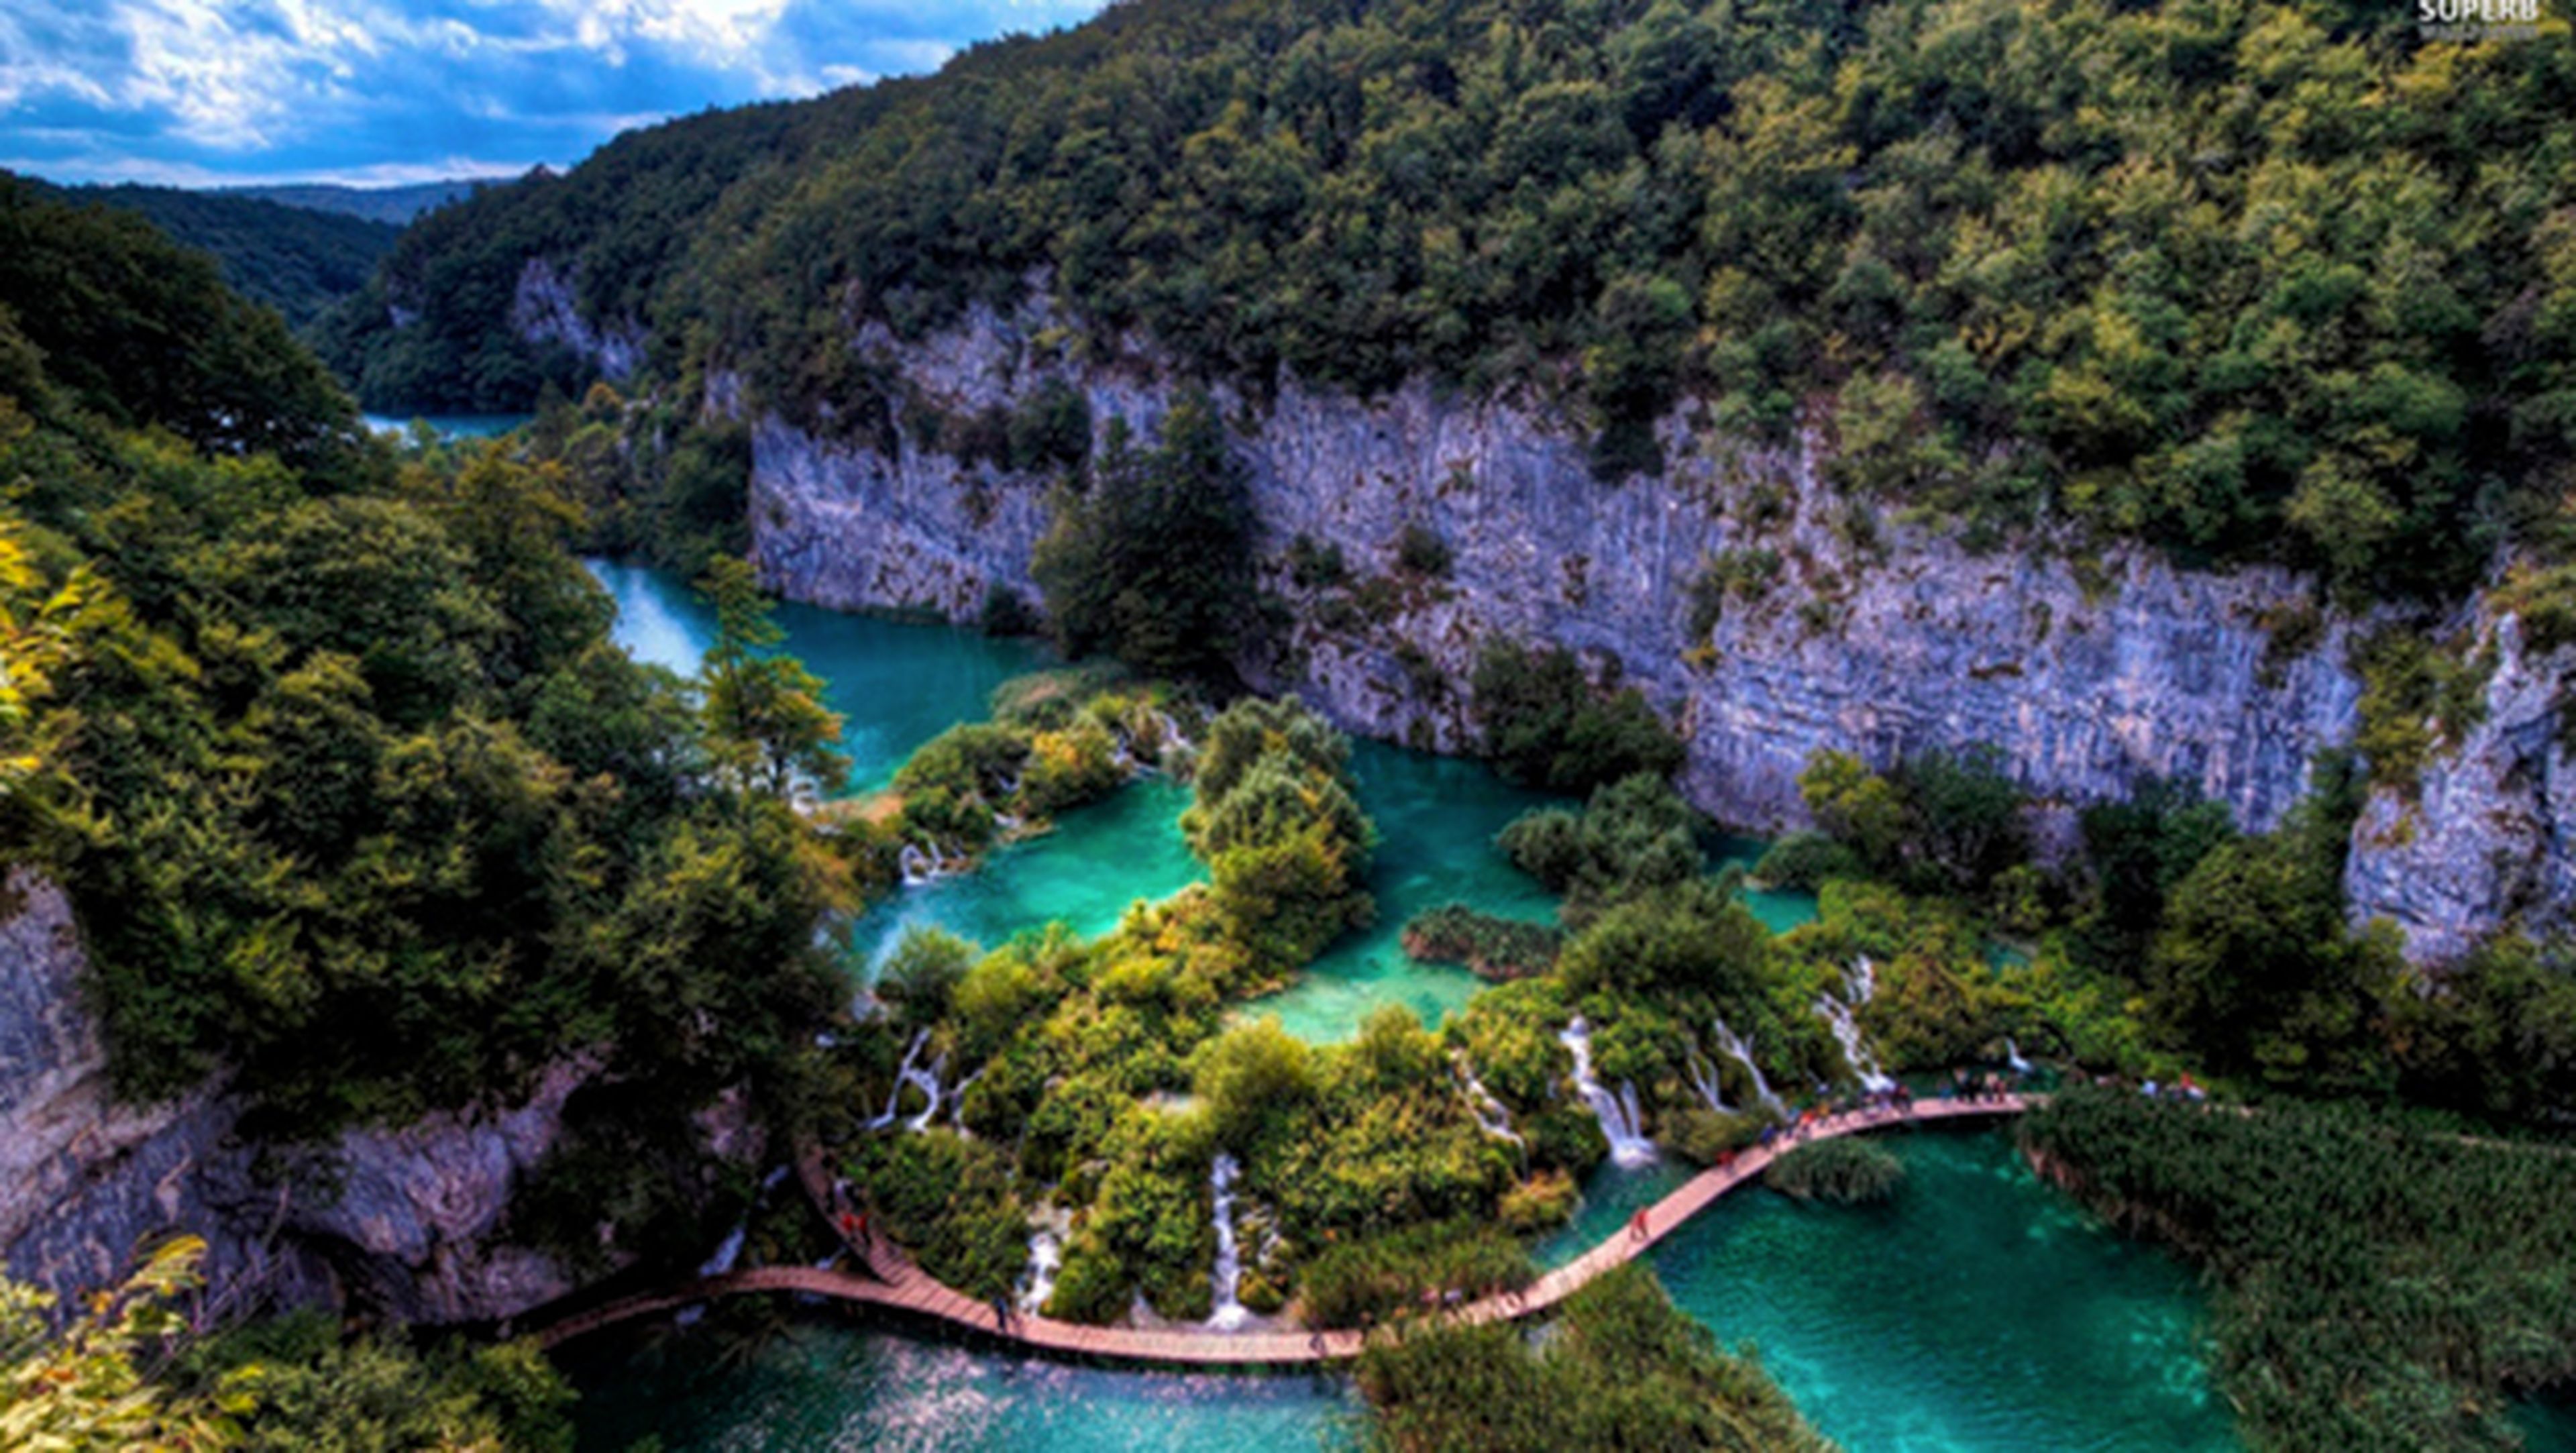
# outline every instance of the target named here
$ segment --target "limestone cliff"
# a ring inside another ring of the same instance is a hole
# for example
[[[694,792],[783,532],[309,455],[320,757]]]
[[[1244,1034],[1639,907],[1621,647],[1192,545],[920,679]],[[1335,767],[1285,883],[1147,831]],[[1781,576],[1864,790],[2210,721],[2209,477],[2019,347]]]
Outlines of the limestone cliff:
[[[564,1100],[582,1077],[577,1065],[557,1070],[527,1105],[490,1115],[437,1117],[404,1130],[348,1132],[328,1147],[268,1156],[237,1133],[241,1105],[214,1083],[158,1107],[121,1106],[112,1098],[98,1025],[79,1000],[84,961],[70,905],[53,885],[21,873],[9,879],[10,912],[0,919],[0,1269],[66,1296],[120,1280],[138,1246],[178,1231],[207,1240],[208,1303],[221,1307],[355,1302],[409,1320],[443,1322],[505,1316],[564,1293],[570,1283],[549,1260],[497,1237],[514,1186],[551,1144]]]
[[[1564,644],[1644,690],[1688,738],[1685,790],[1706,811],[1758,830],[1801,821],[1794,776],[1818,748],[1851,749],[1880,764],[1926,747],[1994,742],[2028,790],[2065,805],[2120,796],[2147,773],[2190,781],[2252,828],[2269,827],[2302,793],[2310,756],[2351,736],[2361,687],[2345,659],[2354,623],[2316,611],[2309,583],[2284,571],[2188,572],[2143,549],[2088,557],[2030,542],[1983,553],[1845,497],[1827,482],[1822,448],[1749,449],[1701,428],[1688,407],[1662,422],[1667,475],[1604,486],[1589,477],[1581,430],[1531,400],[1455,397],[1418,384],[1373,402],[1291,385],[1261,405],[1218,393],[1249,474],[1269,586],[1300,607],[1288,636],[1241,664],[1256,684],[1299,693],[1350,730],[1450,750],[1468,731],[1467,671],[1486,636]],[[775,589],[826,606],[927,608],[970,619],[996,584],[1035,598],[1028,557],[1045,524],[1045,483],[919,449],[824,442],[770,416],[755,421],[751,511],[756,558]],[[2563,913],[2570,868],[2563,792],[2539,808],[2499,806],[2530,774],[2557,715],[2554,675],[2489,714],[2495,751],[2471,744],[2456,772],[2428,785],[2410,843],[2397,844],[2377,808],[2356,842],[2355,912],[2397,916],[2425,953],[2446,953],[2494,924],[2507,902]],[[1150,362],[1068,363],[1045,347],[1055,322],[1042,305],[1009,317],[978,309],[959,327],[915,345],[870,332],[859,346],[898,372],[910,406],[965,417],[1059,377],[1087,396],[1097,429],[1115,417],[1149,431],[1173,394]],[[1299,535],[1338,548],[1355,576],[1384,584],[1298,591],[1281,561]],[[1723,561],[1761,562],[1703,635],[1694,635],[1693,582]],[[1395,579],[1396,548],[1408,525],[1438,533],[1453,561],[1438,579]],[[2486,854],[2498,813],[2558,827],[2506,833],[2514,864]]]

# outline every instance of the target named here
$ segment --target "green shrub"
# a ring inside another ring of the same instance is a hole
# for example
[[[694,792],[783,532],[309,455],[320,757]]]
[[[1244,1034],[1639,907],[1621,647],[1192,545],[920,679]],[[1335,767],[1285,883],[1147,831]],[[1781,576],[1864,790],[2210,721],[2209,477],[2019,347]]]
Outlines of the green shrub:
[[[1569,650],[1558,648],[1535,652],[1508,641],[1494,640],[1484,646],[1470,679],[1483,751],[1506,776],[1559,792],[1585,792],[1639,772],[1668,778],[1686,759],[1683,745],[1634,688],[1597,690]]]
[[[1856,877],[1867,873],[1867,867],[1853,849],[1821,832],[1801,831],[1789,833],[1771,846],[1755,867],[1753,876],[1775,889],[1814,892],[1830,879]]]
[[[1322,1328],[1354,1327],[1426,1312],[1425,1292],[1437,1295],[1455,1288],[1471,1299],[1497,1289],[1527,1287],[1537,1276],[1524,1247],[1501,1228],[1461,1220],[1413,1227],[1330,1248],[1312,1258],[1300,1272],[1301,1308],[1306,1325]]]
[[[1420,962],[1462,964],[1480,977],[1499,982],[1541,974],[1552,968],[1562,944],[1562,933],[1549,927],[1491,915],[1452,902],[1422,912],[1406,923],[1400,939],[1405,953]]]
[[[1764,1185],[1801,1201],[1816,1200],[1845,1205],[1877,1203],[1892,1199],[1905,1181],[1905,1165],[1887,1148],[1859,1137],[1848,1136],[1799,1145],[1765,1169]]]

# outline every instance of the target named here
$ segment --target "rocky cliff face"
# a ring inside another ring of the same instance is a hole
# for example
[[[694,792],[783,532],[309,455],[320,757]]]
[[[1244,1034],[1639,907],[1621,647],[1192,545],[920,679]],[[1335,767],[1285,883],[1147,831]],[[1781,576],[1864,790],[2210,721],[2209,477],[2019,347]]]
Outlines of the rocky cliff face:
[[[122,1107],[111,1096],[99,1029],[79,1000],[83,960],[70,906],[54,886],[19,873],[8,881],[14,911],[0,921],[0,1269],[67,1297],[120,1280],[138,1246],[179,1231],[206,1239],[207,1301],[218,1307],[357,1302],[409,1320],[439,1322],[507,1316],[570,1290],[560,1270],[538,1254],[497,1242],[512,1189],[550,1145],[563,1104],[583,1072],[569,1065],[550,1077],[528,1105],[491,1116],[438,1118],[401,1131],[350,1132],[330,1147],[277,1157],[238,1136],[239,1104],[212,1084],[164,1106]]]
[[[2358,824],[2345,878],[2348,898],[2405,929],[2411,952],[2422,959],[2450,959],[2467,951],[2487,926],[2515,921],[2534,929],[2566,928],[2576,907],[2576,768],[2563,708],[2576,677],[2576,650],[2541,655],[2526,649],[2519,620],[2507,614],[2482,624],[2499,662],[2488,684],[2480,719],[2453,748],[2429,762],[2414,796],[2387,790],[2375,795]]]
[[[1589,477],[1581,430],[1525,401],[1449,397],[1420,384],[1373,403],[1292,386],[1264,408],[1219,394],[1247,467],[1271,586],[1299,606],[1289,637],[1242,664],[1257,685],[1297,692],[1352,731],[1452,750],[1469,735],[1465,680],[1484,638],[1564,644],[1646,692],[1687,737],[1686,792],[1725,821],[1770,831],[1803,821],[1794,777],[1816,749],[1849,749],[1880,765],[1929,747],[1995,743],[2024,787],[2064,805],[2121,796],[2149,773],[2190,782],[2253,828],[2269,827],[2302,794],[2310,756],[2351,736],[2360,689],[2344,658],[2352,623],[2316,615],[2307,582],[2280,571],[2187,572],[2136,549],[2077,560],[2048,550],[1977,551],[1878,514],[1827,484],[1818,448],[1751,450],[1697,428],[1686,411],[1663,422],[1667,476],[1602,486]],[[968,620],[995,584],[1035,597],[1026,564],[1045,522],[1044,484],[921,450],[826,444],[772,418],[757,421],[752,499],[755,556],[775,589],[823,605],[926,608]],[[2554,698],[2498,683],[2512,699],[2487,730],[2523,723],[2493,769],[2428,786],[2410,858],[2365,835],[2354,872],[2356,912],[2393,914],[2442,952],[2493,923],[2498,889],[2486,860],[2463,847],[2535,759],[2526,748],[2555,721]],[[1097,427],[1116,417],[1149,431],[1172,397],[1149,366],[1073,366],[1050,359],[1036,342],[1054,321],[1042,308],[1009,318],[982,311],[924,345],[863,338],[929,407],[964,416],[1061,377],[1088,397]],[[2559,824],[2513,837],[2536,881],[2564,886],[2571,871],[2562,795],[2522,818]],[[1357,584],[1298,591],[1281,559],[1299,535],[1340,549]],[[1402,578],[1394,562],[1408,526],[1436,532],[1453,557],[1439,579]],[[1748,582],[1695,634],[1694,584],[1715,565]],[[2426,859],[2440,862],[2448,888],[2421,889]]]
[[[523,267],[514,290],[510,320],[516,335],[531,343],[558,343],[574,352],[609,379],[622,382],[630,377],[643,358],[645,332],[633,322],[595,326],[582,316],[571,280],[547,258],[534,256]]]

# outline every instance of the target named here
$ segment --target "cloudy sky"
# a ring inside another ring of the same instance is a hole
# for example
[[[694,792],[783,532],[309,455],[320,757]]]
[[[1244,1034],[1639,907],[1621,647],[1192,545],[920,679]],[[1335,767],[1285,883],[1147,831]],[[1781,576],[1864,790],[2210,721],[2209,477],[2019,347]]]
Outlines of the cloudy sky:
[[[677,114],[760,99],[803,96],[884,76],[928,71],[977,38],[1054,28],[1089,16],[1101,0],[0,0],[0,166],[68,182],[132,180],[187,185],[300,180],[385,184],[464,175],[515,174],[537,163],[568,165],[623,128]]]

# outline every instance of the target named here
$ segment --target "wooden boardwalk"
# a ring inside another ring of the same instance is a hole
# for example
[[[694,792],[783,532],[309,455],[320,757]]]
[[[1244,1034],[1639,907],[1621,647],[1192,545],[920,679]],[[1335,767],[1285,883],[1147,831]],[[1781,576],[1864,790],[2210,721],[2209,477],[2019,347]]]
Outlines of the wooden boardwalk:
[[[1286,1366],[1347,1360],[1360,1354],[1367,1334],[1358,1329],[1221,1331],[1196,1327],[1160,1329],[1094,1326],[1014,1313],[1005,1327],[996,1327],[994,1309],[932,1279],[881,1238],[850,1248],[874,1275],[823,1268],[761,1267],[698,1280],[601,1305],[538,1330],[540,1344],[550,1347],[605,1325],[730,1294],[784,1291],[907,1311],[1032,1349],[1119,1361],[1178,1366]],[[1647,1209],[1642,1229],[1626,1225],[1575,1260],[1540,1277],[1517,1297],[1491,1296],[1465,1305],[1446,1315],[1471,1324],[1542,1314],[1595,1278],[1643,1254],[1699,1212],[1758,1176],[1793,1144],[1747,1150],[1728,1165],[1706,1169]],[[2018,1115],[2040,1098],[2008,1095],[1975,1100],[1922,1100],[1908,1110],[1872,1109],[1825,1117],[1810,1127],[1809,1141],[1902,1126]],[[806,1190],[828,1219],[833,1199],[820,1161],[809,1155],[798,1166]]]

